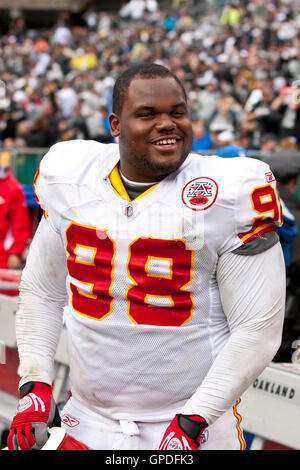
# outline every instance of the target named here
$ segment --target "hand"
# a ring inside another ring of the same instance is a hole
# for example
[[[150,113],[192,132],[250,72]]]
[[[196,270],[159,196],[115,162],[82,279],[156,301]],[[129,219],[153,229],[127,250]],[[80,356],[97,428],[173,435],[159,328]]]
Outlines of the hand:
[[[168,427],[159,446],[159,450],[198,450],[200,445],[201,435],[207,426],[206,420],[198,415],[187,415],[177,414]]]
[[[52,390],[50,386],[44,383],[38,382],[29,382],[20,387],[20,399],[16,413],[11,424],[10,430],[7,441],[8,450],[22,450],[39,449],[45,444],[48,439],[48,426],[60,426],[60,420],[57,408],[52,395]]]

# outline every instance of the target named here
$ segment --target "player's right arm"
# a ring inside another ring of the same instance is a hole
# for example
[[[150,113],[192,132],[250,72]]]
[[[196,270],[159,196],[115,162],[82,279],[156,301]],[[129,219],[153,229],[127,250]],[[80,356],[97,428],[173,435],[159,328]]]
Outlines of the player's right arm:
[[[25,267],[23,271],[20,287],[20,299],[19,306],[16,316],[16,333],[20,364],[21,379],[20,384],[20,400],[17,412],[12,422],[8,443],[9,449],[16,449],[41,448],[48,438],[47,427],[52,425],[55,414],[55,406],[53,402],[51,386],[54,378],[54,359],[57,345],[61,331],[63,319],[63,309],[66,303],[66,270],[65,253],[60,235],[54,231],[47,219],[43,216],[31,245]]]
[[[54,231],[47,219],[43,217],[33,239],[22,275],[20,286],[20,299],[19,306],[16,316],[16,334],[21,370],[21,379],[20,386],[29,381],[39,381],[51,384],[54,377],[53,364],[57,343],[61,332],[63,317],[63,310],[67,300],[66,285],[66,268],[65,253],[62,241],[59,234]]]
[[[10,449],[42,448],[48,437],[47,428],[55,425],[55,405],[53,401],[51,386],[55,376],[54,363],[55,354],[63,322],[63,311],[67,301],[66,279],[67,271],[65,245],[60,231],[61,223],[61,216],[67,205],[73,203],[69,184],[66,190],[65,184],[77,179],[85,170],[83,163],[97,157],[102,144],[92,141],[75,140],[54,144],[42,159],[33,184],[37,200],[45,213],[32,241],[20,285],[20,301],[16,319],[16,332],[21,374],[19,407],[12,423],[8,443]]]

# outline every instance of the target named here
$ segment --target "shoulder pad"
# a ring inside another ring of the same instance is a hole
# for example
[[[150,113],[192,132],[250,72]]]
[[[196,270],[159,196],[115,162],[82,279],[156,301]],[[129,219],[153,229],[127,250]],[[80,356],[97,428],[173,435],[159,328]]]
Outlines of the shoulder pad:
[[[71,179],[74,174],[82,167],[86,166],[96,155],[102,152],[106,145],[95,141],[73,140],[72,141],[60,142],[52,146],[41,161],[39,171],[42,176],[50,182],[56,179],[64,178]]]

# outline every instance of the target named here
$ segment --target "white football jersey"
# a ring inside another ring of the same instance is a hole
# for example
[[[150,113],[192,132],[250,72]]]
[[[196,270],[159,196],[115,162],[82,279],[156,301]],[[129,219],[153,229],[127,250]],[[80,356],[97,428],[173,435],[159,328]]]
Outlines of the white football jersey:
[[[79,140],[56,144],[42,160],[34,185],[37,197],[53,229],[60,235],[65,247],[68,276],[66,280],[69,302],[66,319],[68,334],[72,395],[93,409],[114,418],[136,420],[169,419],[188,399],[201,383],[217,355],[228,339],[229,329],[221,304],[216,277],[216,269],[219,257],[226,252],[231,251],[281,224],[281,210],[275,180],[267,165],[259,161],[246,158],[224,159],[220,157],[190,154],[181,167],[132,202],[126,195],[117,170],[119,158],[118,145]]]

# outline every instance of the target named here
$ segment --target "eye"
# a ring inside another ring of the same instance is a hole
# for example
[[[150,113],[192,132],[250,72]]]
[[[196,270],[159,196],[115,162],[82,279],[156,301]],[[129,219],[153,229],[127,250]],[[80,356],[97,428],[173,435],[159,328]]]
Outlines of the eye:
[[[143,112],[145,113],[141,113],[138,117],[144,119],[150,119],[154,117],[154,113],[152,112]]]
[[[180,117],[185,115],[185,112],[183,111],[175,110],[177,111],[173,111],[172,114],[172,115],[176,117]]]

